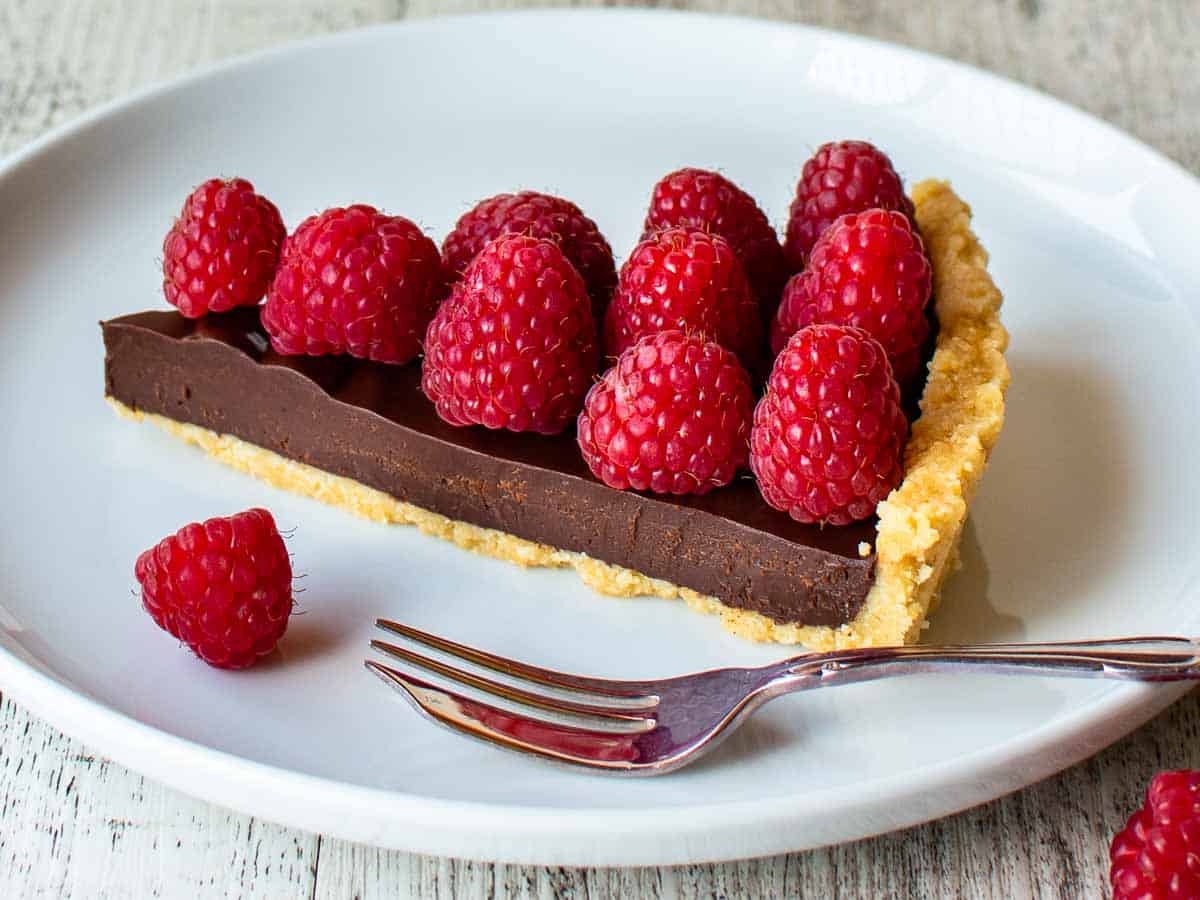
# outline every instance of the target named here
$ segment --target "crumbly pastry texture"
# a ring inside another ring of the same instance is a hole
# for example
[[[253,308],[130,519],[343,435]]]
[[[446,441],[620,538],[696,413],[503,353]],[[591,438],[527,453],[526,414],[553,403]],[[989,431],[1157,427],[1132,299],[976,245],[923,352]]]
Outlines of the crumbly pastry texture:
[[[986,270],[987,255],[970,228],[970,210],[945,182],[931,180],[918,183],[913,190],[916,218],[932,264],[938,337],[917,419],[905,451],[906,477],[878,508],[876,579],[857,617],[842,626],[809,626],[776,622],[761,614],[730,608],[716,598],[586,556],[451,519],[404,502],[365,485],[283,457],[242,440],[154,414],[140,412],[107,398],[121,416],[151,423],[200,448],[219,461],[284,489],[329,503],[375,521],[410,525],[466,549],[524,566],[573,567],[584,582],[598,592],[619,597],[650,596],[684,600],[692,609],[717,615],[728,630],[746,639],[804,645],[817,651],[914,642],[918,638],[938,600],[944,579],[957,563],[958,544],[971,501],[1002,426],[1009,372],[1003,355],[1009,339],[999,317],[1002,298]]]

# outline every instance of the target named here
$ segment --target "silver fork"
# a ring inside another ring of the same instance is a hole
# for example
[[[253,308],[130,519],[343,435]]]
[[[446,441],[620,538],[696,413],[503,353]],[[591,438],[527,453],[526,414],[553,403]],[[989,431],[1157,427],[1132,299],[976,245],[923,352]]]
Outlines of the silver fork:
[[[678,769],[712,749],[752,713],[769,700],[791,692],[924,672],[985,672],[1107,678],[1152,682],[1200,678],[1200,642],[1182,637],[1142,637],[1057,643],[887,647],[805,654],[760,667],[717,669],[653,681],[608,680],[557,672],[491,654],[394,622],[379,618],[377,627],[471,667],[472,671],[395,644],[373,639],[373,649],[502,703],[484,702],[372,659],[365,666],[394,687],[432,721],[500,747],[553,761],[617,775],[658,775]],[[477,670],[487,670],[503,677],[496,679]]]

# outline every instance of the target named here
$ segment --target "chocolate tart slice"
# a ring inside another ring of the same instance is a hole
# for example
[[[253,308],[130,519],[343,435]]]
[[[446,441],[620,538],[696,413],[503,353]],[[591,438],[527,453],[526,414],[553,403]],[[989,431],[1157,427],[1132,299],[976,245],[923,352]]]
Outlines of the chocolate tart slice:
[[[914,188],[917,217],[933,267],[937,340],[906,455],[906,480],[878,507],[878,519],[841,528],[805,526],[766,506],[749,476],[703,497],[663,497],[611,490],[590,475],[571,434],[552,437],[451,427],[440,420],[420,391],[419,365],[393,367],[339,357],[283,357],[272,352],[253,308],[192,321],[174,312],[144,312],[104,322],[106,396],[121,415],[147,420],[200,447],[220,461],[277,485],[379,521],[409,524],[470,550],[529,566],[573,566],[586,583],[601,593],[682,598],[694,609],[720,614],[725,626],[738,635],[826,649],[907,642],[917,639],[953,561],[967,508],[1003,422],[1007,335],[999,321],[1000,295],[986,272],[986,255],[969,228],[969,210],[944,183],[928,181]]]

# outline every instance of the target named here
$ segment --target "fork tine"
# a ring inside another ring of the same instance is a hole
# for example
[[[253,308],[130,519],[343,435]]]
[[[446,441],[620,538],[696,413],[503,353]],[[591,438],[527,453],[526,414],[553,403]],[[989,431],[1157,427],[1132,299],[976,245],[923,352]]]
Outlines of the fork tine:
[[[624,724],[623,731],[644,731],[654,728],[654,720],[627,708],[578,703],[528,691],[474,674],[424,656],[413,651],[378,640],[371,640],[372,648],[458,683],[513,702],[582,720],[583,727],[611,727]]]
[[[477,701],[372,660],[365,660],[366,667],[398,691],[423,714],[436,723],[460,733],[506,749],[603,771],[649,770],[638,741],[642,735],[592,731],[521,716]]]
[[[476,649],[390,620],[376,619],[376,627],[500,673],[523,678],[549,687],[562,688],[589,693],[599,693],[607,697],[646,700],[645,706],[658,702],[651,683],[642,682],[620,681],[579,676],[538,667]]]

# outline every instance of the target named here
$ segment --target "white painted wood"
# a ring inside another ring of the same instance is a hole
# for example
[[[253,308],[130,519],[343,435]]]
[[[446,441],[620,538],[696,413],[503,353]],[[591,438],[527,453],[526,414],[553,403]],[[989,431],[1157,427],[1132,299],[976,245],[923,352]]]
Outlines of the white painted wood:
[[[1194,693],[1128,739],[1056,778],[981,808],[901,833],[830,849],[754,861],[656,870],[577,870],[483,864],[423,857],[348,844],[237,815],[175,793],[88,752],[6,699],[0,707],[0,897],[230,897],[619,898],[802,897],[1057,898],[1098,897],[1105,893],[1108,839],[1133,807],[1153,771],[1173,767],[1200,767],[1200,699]],[[875,36],[947,55],[1017,78],[1104,117],[1200,173],[1200,7],[1192,0],[986,0],[969,4],[927,4],[918,0],[815,0],[808,2],[697,0],[672,5],[801,21]],[[97,103],[220,58],[308,35],[402,17],[529,5],[509,0],[252,2],[248,0],[78,0],[0,0],[0,155],[13,150]]]

